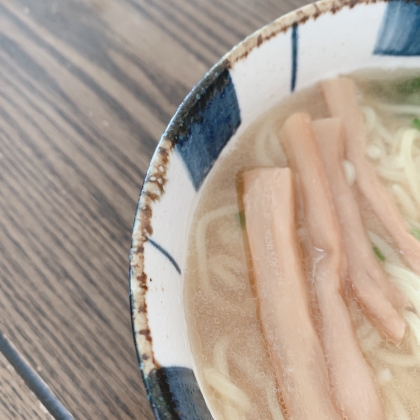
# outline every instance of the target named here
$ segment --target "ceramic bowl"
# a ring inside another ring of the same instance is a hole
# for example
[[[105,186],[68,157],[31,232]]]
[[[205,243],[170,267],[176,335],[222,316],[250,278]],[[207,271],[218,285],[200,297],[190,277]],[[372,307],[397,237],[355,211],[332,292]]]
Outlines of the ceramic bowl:
[[[190,348],[184,308],[183,274],[185,267],[190,223],[204,183],[219,159],[234,146],[238,138],[256,118],[294,91],[307,87],[322,79],[368,67],[420,67],[420,7],[414,3],[396,1],[386,2],[325,0],[302,8],[286,15],[259,30],[239,44],[213,67],[190,93],[177,111],[163,135],[154,154],[141,191],[133,232],[130,269],[132,322],[139,363],[153,411],[158,419],[212,419],[196,379],[194,359]]]

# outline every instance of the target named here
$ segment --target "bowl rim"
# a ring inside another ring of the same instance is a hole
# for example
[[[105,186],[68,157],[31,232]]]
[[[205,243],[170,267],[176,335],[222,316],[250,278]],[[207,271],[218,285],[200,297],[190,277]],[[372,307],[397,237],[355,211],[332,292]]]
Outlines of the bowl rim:
[[[142,185],[135,215],[130,252],[129,279],[130,310],[133,336],[138,362],[148,397],[156,418],[159,418],[148,377],[151,372],[161,367],[154,357],[152,340],[148,323],[147,305],[145,299],[147,292],[147,276],[144,270],[144,245],[151,230],[151,222],[153,211],[153,204],[163,195],[167,168],[171,152],[176,144],[176,135],[181,129],[182,122],[194,107],[203,88],[207,90],[215,81],[222,71],[231,69],[239,61],[246,58],[250,52],[268,40],[282,32],[287,32],[294,24],[301,24],[312,18],[315,19],[329,12],[334,14],[346,7],[352,8],[360,4],[386,3],[392,0],[321,0],[304,6],[283,15],[252,33],[236,45],[218,61],[190,91],[177,109],[161,137],[154,152]],[[133,284],[138,281],[140,285],[140,293],[135,294]],[[163,180],[161,184],[156,182],[155,173],[158,173]]]

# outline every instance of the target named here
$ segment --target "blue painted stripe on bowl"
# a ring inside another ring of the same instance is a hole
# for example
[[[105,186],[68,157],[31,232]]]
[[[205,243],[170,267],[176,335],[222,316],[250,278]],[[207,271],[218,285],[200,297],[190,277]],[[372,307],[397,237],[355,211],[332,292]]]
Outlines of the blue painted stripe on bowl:
[[[374,54],[381,55],[410,56],[415,56],[420,55],[420,7],[416,2],[394,1],[388,3],[374,51]]]
[[[292,93],[295,90],[297,78],[298,60],[298,25],[296,22],[292,27],[291,35],[292,51],[292,55],[291,59],[292,61],[291,70],[292,68],[291,75],[291,85],[290,89]]]
[[[163,367],[151,372],[145,379],[145,383],[155,416],[159,420],[212,420],[212,417],[208,409],[194,374],[191,369],[180,367]]]
[[[181,270],[178,264],[168,251],[167,251],[160,245],[154,241],[149,237],[148,240],[149,243],[163,254],[172,264],[178,273],[181,274]]]
[[[207,87],[196,93],[196,100],[183,121],[177,122],[179,127],[184,127],[183,131],[178,132],[176,136],[176,147],[186,165],[191,179],[196,190],[198,190],[222,150],[237,129],[241,122],[239,106],[234,86],[227,68],[220,71],[215,73],[215,80]]]

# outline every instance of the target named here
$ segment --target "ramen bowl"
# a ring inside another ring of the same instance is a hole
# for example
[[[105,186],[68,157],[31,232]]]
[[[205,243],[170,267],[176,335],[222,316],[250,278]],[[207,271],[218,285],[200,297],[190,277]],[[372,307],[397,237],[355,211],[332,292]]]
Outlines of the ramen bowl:
[[[286,15],[257,31],[235,47],[216,64],[195,87],[180,106],[160,140],[145,178],[138,205],[132,239],[130,271],[132,323],[139,364],[154,414],[159,419],[212,419],[211,414],[199,386],[194,359],[191,351],[184,304],[184,274],[186,266],[189,229],[202,189],[213,169],[224,156],[236,147],[237,140],[256,119],[294,91],[298,91],[323,79],[365,68],[377,68],[420,67],[420,7],[414,3],[394,1],[349,1],[325,0],[302,8]]]

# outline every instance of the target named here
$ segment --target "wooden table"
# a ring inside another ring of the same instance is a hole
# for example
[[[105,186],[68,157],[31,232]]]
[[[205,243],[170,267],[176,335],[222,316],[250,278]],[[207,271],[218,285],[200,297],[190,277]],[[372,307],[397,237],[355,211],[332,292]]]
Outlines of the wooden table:
[[[307,2],[301,0],[0,0],[0,400],[0,419],[139,419],[152,419],[137,363],[131,331],[128,295],[128,259],[131,230],[140,186],[157,141],[178,105],[192,87],[220,57],[245,36],[284,13]]]

